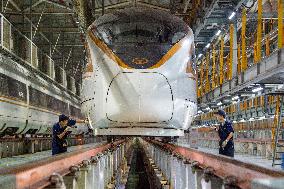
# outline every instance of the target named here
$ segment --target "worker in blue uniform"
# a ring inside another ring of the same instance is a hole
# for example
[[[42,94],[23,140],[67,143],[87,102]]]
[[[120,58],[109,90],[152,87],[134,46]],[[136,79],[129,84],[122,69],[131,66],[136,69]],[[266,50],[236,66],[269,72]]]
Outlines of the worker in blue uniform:
[[[53,127],[52,146],[52,155],[54,155],[62,153],[67,152],[67,140],[66,140],[68,133],[70,133],[71,126],[75,125],[76,123],[76,121],[71,119],[69,119],[69,117],[63,114],[59,116],[59,122],[56,123]]]
[[[219,142],[219,154],[231,157],[234,157],[234,148],[233,135],[234,131],[232,125],[232,123],[228,120],[226,119],[226,115],[225,111],[221,110],[216,111],[214,114],[220,124],[218,128],[217,126],[215,129],[218,133],[220,139]]]

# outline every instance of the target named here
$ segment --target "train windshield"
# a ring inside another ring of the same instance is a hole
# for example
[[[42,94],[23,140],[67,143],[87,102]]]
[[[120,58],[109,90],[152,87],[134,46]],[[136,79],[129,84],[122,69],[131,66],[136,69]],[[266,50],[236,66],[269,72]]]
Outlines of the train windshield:
[[[189,27],[180,19],[171,15],[167,12],[149,9],[139,8],[131,8],[105,15],[96,20],[92,28],[91,29],[94,35],[104,42],[111,50],[127,64],[131,67],[141,69],[150,67],[154,65],[166,54],[169,49],[183,38],[189,33]],[[143,64],[137,64],[132,61],[138,58],[147,60],[147,63]]]

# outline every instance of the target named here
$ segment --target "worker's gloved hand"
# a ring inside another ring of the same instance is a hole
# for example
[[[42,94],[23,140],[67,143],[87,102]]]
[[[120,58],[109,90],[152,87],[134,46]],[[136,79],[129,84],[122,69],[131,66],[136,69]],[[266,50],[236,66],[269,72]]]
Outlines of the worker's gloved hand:
[[[68,125],[65,129],[66,131],[70,131],[71,129],[70,125],[69,127]]]
[[[224,147],[226,146],[228,141],[226,140],[222,142],[222,148],[226,148]]]

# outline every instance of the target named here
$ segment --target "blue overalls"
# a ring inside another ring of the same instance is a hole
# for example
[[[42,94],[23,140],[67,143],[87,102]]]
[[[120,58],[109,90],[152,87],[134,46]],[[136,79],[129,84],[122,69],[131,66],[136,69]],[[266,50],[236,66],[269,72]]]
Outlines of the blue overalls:
[[[63,146],[64,143],[66,143],[67,134],[61,139],[57,136],[62,133],[63,133],[65,128],[63,128],[58,124],[60,123],[56,123],[53,127],[52,145],[52,155],[58,154],[62,153],[67,152],[67,146]]]
[[[222,125],[221,123],[218,132],[220,140],[219,143],[219,154],[228,156],[233,157],[234,157],[234,148],[233,137],[228,141],[226,146],[223,149],[222,146],[223,141],[225,141],[231,132],[234,132],[231,122],[230,122],[226,120],[224,124]]]

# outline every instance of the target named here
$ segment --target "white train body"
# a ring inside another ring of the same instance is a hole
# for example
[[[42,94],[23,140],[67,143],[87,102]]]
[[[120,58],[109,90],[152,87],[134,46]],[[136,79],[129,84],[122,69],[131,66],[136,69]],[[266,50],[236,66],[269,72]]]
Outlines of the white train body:
[[[77,119],[82,119],[80,109],[80,101],[78,96],[72,95],[57,84],[51,83],[51,79],[44,78],[35,73],[37,72],[28,65],[25,67],[15,62],[9,58],[1,55],[0,68],[0,136],[11,135],[29,134],[34,135],[48,135],[52,134],[52,127],[58,120],[58,115],[63,113],[67,115],[70,115]],[[76,129],[72,129],[72,134],[80,134],[88,132],[88,126],[82,124],[78,124]]]
[[[87,45],[89,57],[89,62],[83,75],[82,92],[82,110],[86,117],[88,117],[97,135],[134,135],[157,136],[182,136],[184,130],[188,129],[197,110],[196,97],[196,76],[194,66],[192,59],[194,54],[194,43],[192,30],[181,20],[162,11],[155,10],[131,8],[102,16],[90,26],[87,37]],[[152,24],[147,22],[152,20],[154,20]]]

